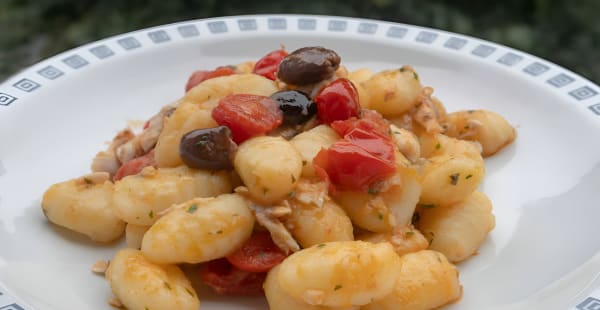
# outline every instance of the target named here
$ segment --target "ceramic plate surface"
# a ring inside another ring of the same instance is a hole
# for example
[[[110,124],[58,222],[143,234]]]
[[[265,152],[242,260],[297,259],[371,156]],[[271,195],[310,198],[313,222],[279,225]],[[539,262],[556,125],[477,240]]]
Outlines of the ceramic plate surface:
[[[475,108],[490,109],[503,115],[517,128],[518,136],[514,144],[485,161],[487,172],[482,189],[493,201],[497,225],[476,256],[459,265],[465,295],[452,309],[598,309],[600,305],[600,207],[598,203],[600,194],[600,89],[594,84],[563,68],[525,53],[492,43],[452,33],[400,24],[338,17],[284,15],[280,16],[241,16],[192,21],[152,28],[105,39],[57,55],[15,75],[0,85],[0,309],[108,309],[109,287],[103,278],[90,273],[91,265],[99,259],[109,259],[123,243],[100,246],[48,223],[41,212],[40,203],[42,194],[51,184],[86,174],[96,152],[103,149],[116,132],[133,120],[146,120],[162,106],[181,97],[186,80],[192,71],[256,59],[283,44],[289,51],[306,45],[322,45],[337,51],[348,69],[367,67],[378,70],[409,64],[416,68],[423,83],[431,86],[450,111]],[[265,309],[263,298],[223,298],[201,291],[202,309]]]

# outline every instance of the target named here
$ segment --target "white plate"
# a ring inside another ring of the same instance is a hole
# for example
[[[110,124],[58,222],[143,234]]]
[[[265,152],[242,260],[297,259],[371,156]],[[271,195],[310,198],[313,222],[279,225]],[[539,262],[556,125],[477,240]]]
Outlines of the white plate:
[[[447,32],[393,23],[335,17],[286,16],[244,16],[192,21],[143,30],[98,41],[55,56],[19,73],[0,85],[0,309],[108,309],[109,286],[102,278],[91,273],[89,268],[97,259],[109,259],[121,244],[99,246],[47,223],[39,207],[41,195],[50,184],[88,173],[91,159],[128,121],[148,118],[163,105],[179,98],[190,71],[255,59],[283,44],[289,50],[308,45],[322,45],[336,50],[349,68],[369,67],[376,70],[410,64],[416,67],[423,82],[434,87],[436,95],[452,110],[474,108],[491,109],[504,115],[519,130],[516,142],[486,162],[487,172],[483,188],[493,201],[497,225],[477,255],[460,265],[464,294],[462,300],[449,308],[464,309],[518,308],[523,309],[591,309],[600,303],[600,209],[598,205],[600,189],[600,90],[596,85],[565,69],[525,53],[492,43]],[[265,308],[262,299],[226,300],[202,293],[203,309]]]

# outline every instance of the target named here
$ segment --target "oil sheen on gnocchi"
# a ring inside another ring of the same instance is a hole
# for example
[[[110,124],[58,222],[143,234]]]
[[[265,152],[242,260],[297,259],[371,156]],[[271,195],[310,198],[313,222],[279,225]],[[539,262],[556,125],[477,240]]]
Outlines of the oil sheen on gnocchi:
[[[254,60],[235,65],[214,63],[190,74],[183,97],[166,105],[141,127],[119,130],[106,149],[95,154],[88,174],[49,186],[40,203],[44,215],[52,223],[84,236],[91,242],[109,243],[120,249],[111,257],[100,257],[93,271],[104,273],[114,297],[108,303],[129,309],[198,309],[207,287],[222,295],[264,295],[270,309],[434,309],[459,300],[463,293],[457,265],[477,252],[495,225],[491,199],[479,190],[485,174],[485,158],[501,151],[515,140],[516,131],[506,118],[492,111],[478,109],[450,112],[412,66],[404,65],[376,72],[369,68],[346,68],[342,63],[342,54],[324,47],[310,46],[290,51],[282,47]],[[115,243],[125,235],[123,245]]]

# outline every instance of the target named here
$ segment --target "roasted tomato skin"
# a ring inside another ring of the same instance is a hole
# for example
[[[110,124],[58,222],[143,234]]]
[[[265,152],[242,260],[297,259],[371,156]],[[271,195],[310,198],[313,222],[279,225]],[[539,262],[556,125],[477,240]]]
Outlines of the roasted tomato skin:
[[[257,95],[245,94],[231,94],[221,99],[218,105],[213,109],[212,114],[213,119],[220,125],[227,126],[231,131],[233,141],[239,145],[246,140],[252,137],[262,135],[275,128],[281,125],[283,121],[282,113],[277,102],[271,98]]]
[[[320,122],[328,125],[337,120],[345,120],[352,117],[359,117],[360,108],[357,90],[350,80],[343,78],[339,78],[322,88],[314,99],[317,105],[317,114]]]
[[[218,67],[214,70],[209,71],[205,70],[201,70],[193,72],[188,79],[185,88],[186,92],[197,85],[206,80],[209,79],[222,76],[226,76],[231,75],[235,73],[235,71],[232,67],[228,66],[222,66]]]
[[[254,65],[253,73],[263,76],[271,80],[276,80],[276,73],[281,62],[288,54],[284,49],[280,49],[271,52],[264,56],[256,62],[255,67]]]
[[[211,287],[217,293],[225,295],[259,295],[263,293],[263,289],[262,287],[266,277],[266,272],[254,273],[241,270],[232,265],[224,258],[204,263],[200,271],[200,277],[204,283]]]
[[[269,233],[267,232],[255,232],[248,241],[247,241],[237,250],[226,257],[229,262],[236,267],[242,270],[252,272],[266,272],[284,260],[287,256],[273,241]]]

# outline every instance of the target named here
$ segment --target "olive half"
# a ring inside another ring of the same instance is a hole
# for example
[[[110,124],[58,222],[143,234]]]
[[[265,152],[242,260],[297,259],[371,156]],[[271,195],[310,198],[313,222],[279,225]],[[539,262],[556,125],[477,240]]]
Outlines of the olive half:
[[[229,128],[225,126],[193,130],[185,134],[180,141],[179,153],[182,160],[185,164],[191,168],[212,170],[231,169],[233,168],[231,160],[237,146],[231,139],[231,132]]]
[[[280,91],[273,94],[270,97],[279,103],[279,107],[283,114],[283,124],[290,125],[296,125],[301,124],[309,120],[314,115],[317,113],[317,106],[307,95],[301,92],[293,90],[289,90],[285,91]]]
[[[321,47],[304,47],[293,52],[284,58],[278,67],[277,76],[280,80],[288,84],[295,85],[306,85],[316,83],[331,78],[339,66],[341,59],[337,53],[331,50]]]

